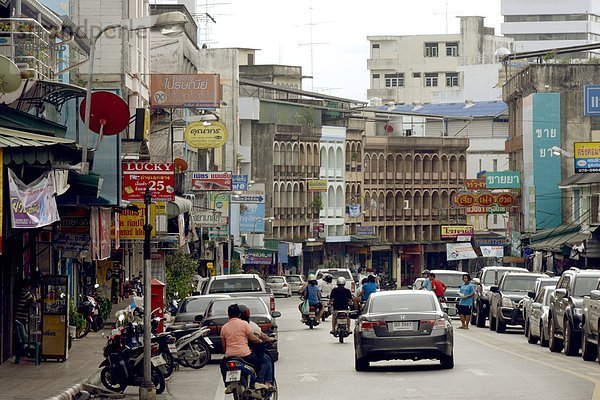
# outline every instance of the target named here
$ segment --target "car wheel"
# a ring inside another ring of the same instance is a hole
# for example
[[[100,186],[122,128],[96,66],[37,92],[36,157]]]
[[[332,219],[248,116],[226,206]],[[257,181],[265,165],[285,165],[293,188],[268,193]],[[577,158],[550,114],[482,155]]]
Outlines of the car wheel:
[[[579,345],[576,341],[567,319],[565,319],[564,324],[564,351],[567,356],[577,356],[579,352]]]
[[[526,323],[527,339],[529,344],[535,344],[537,343],[539,338],[533,335],[530,328],[528,323]]]
[[[562,340],[556,337],[556,334],[553,320],[549,318],[549,348],[551,352],[557,352],[557,353],[562,351],[563,345]]]
[[[542,322],[540,322],[540,327],[539,325],[540,333],[540,343],[541,347],[547,347],[549,346],[549,342],[544,332],[544,327]]]
[[[496,318],[496,329],[497,333],[505,333],[506,331],[506,324],[500,317]],[[500,311],[499,310],[497,315],[500,315]]]
[[[582,333],[582,341],[581,343],[582,357],[584,361],[593,361],[596,359],[597,355],[597,347],[592,346],[587,339],[587,335],[583,332]]]
[[[481,328],[485,328],[486,318],[482,308],[480,303],[477,308],[477,315],[476,326]]]
[[[496,329],[496,321],[497,321],[495,317],[494,318],[492,314],[490,311],[489,322],[489,328],[491,331],[495,331]]]
[[[454,366],[454,361],[453,354],[452,354],[448,356],[447,355],[443,355],[440,359],[440,363],[442,368],[447,369],[452,369]]]
[[[361,371],[367,371],[369,367],[369,362],[367,359],[363,358],[357,358],[356,354],[355,357],[355,370],[360,372]]]

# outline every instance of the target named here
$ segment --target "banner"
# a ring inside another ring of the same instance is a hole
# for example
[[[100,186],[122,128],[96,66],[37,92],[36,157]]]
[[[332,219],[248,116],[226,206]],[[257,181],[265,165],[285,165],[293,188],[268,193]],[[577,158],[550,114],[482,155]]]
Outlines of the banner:
[[[209,228],[209,238],[214,238],[227,237],[229,234],[229,203],[230,199],[228,194],[216,193],[209,193],[209,208],[217,210],[221,216],[221,224],[217,227],[213,228]]]
[[[247,233],[265,233],[265,203],[245,203],[243,207],[241,207],[240,212],[240,219],[239,228],[240,232]]]
[[[504,250],[503,246],[481,246],[480,249],[481,249],[482,257],[497,257],[499,258],[504,256]]]
[[[111,229],[112,236],[115,240],[120,239],[130,240],[135,239],[145,239],[145,233],[143,229],[145,222],[146,205],[143,203],[139,203],[135,202],[130,205],[138,207],[137,211],[129,209],[122,210],[120,214],[118,214],[118,224],[114,225]],[[156,224],[153,222],[156,220],[157,206],[156,202],[150,205],[150,220],[153,227],[151,233],[151,237],[156,237]],[[118,236],[114,234],[117,227],[118,229]]]
[[[461,242],[463,243],[447,243],[446,246],[447,257],[447,261],[461,260],[466,259],[476,259],[477,256],[470,243]]]
[[[350,204],[348,207],[348,215],[353,218],[357,218],[361,216],[361,206],[358,204]]]
[[[271,265],[273,262],[273,253],[264,251],[256,250],[250,250],[244,255],[242,255],[242,264],[250,264]]]
[[[18,229],[38,228],[49,225],[60,220],[57,208],[53,181],[47,172],[28,185],[25,184],[8,168],[9,189],[12,227]]]
[[[111,208],[92,207],[91,210],[90,225],[91,231],[92,253],[92,260],[102,260],[110,258],[111,248]]]
[[[356,235],[364,235],[362,236],[370,235],[375,236],[376,234],[376,227],[374,226],[367,226],[363,225],[361,226],[357,226],[356,229]]]
[[[193,172],[191,184],[192,186],[191,190],[196,191],[232,191],[232,172]]]

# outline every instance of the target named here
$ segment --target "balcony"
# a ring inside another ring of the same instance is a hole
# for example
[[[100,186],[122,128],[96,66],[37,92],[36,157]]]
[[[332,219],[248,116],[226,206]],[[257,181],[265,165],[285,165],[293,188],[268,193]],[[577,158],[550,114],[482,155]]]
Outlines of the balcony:
[[[12,60],[19,68],[23,76],[30,79],[45,80],[53,80],[55,77],[55,63],[54,54],[50,51],[53,47],[50,32],[35,20],[27,18],[0,18],[0,54]]]

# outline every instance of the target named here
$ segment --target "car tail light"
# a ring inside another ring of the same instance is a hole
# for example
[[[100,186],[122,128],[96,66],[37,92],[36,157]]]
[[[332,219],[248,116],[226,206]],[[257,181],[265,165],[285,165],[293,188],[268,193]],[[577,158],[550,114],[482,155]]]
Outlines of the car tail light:
[[[264,324],[258,324],[262,331],[266,333],[271,331],[272,329],[272,325],[271,323],[268,323]]]
[[[270,297],[270,311],[272,314],[275,310],[275,299],[273,294],[271,294]]]
[[[386,325],[385,321],[362,321],[360,325],[361,332],[362,331],[369,331],[373,330],[376,326],[384,326]]]
[[[438,320],[421,320],[420,322],[420,326],[425,325],[433,325],[432,330],[441,329],[445,329],[446,325],[446,324],[445,320],[441,319],[436,319]]]
[[[151,352],[154,353],[158,352],[159,348],[159,347],[158,343],[155,343],[151,344]]]

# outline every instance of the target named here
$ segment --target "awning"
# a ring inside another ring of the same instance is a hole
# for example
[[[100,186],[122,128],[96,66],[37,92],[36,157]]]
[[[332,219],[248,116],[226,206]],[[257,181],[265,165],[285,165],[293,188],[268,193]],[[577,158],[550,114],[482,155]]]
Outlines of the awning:
[[[174,218],[180,215],[191,211],[193,207],[193,202],[185,198],[176,195],[174,201],[170,202],[167,202],[167,206],[166,209],[168,218]]]
[[[573,187],[577,187],[596,184],[600,184],[600,174],[594,173],[579,173],[570,176],[560,181],[559,186],[562,189]]]
[[[591,233],[589,230],[581,231],[581,225],[572,225],[568,224],[542,230],[533,234],[529,238],[530,242],[528,247],[535,250],[560,251],[564,246],[571,247],[575,245],[580,245],[582,242],[591,237]]]
[[[264,247],[250,247],[252,246],[246,247],[237,247],[237,246],[233,248],[233,251],[236,252],[240,254],[256,252],[261,252],[274,253],[278,252],[278,249],[272,249]]]
[[[41,135],[3,127],[0,127],[0,147],[4,148],[21,147],[39,147],[60,144],[74,144],[76,141],[67,139],[50,136]]]
[[[363,242],[374,241],[379,240],[379,237],[375,235],[352,235],[351,237],[351,241],[354,242]]]

